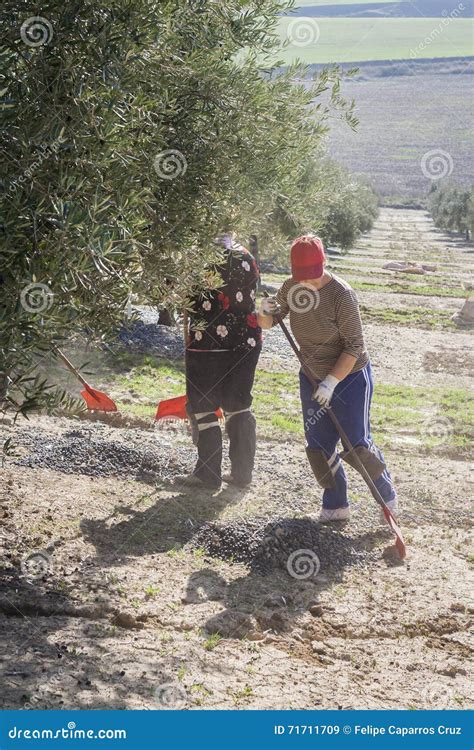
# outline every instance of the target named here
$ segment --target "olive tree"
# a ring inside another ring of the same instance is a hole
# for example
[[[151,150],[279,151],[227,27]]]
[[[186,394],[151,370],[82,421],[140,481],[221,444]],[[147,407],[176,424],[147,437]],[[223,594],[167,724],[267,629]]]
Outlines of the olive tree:
[[[321,152],[307,162],[301,172],[296,187],[297,197],[277,196],[275,207],[270,216],[261,241],[265,256],[284,262],[288,255],[288,242],[297,235],[309,232],[317,233],[327,245],[336,245],[344,250],[350,249],[362,233],[366,232],[371,228],[379,210],[378,196],[370,186],[327,157]]]
[[[277,16],[292,5],[284,0],[114,0],[103,2],[44,0],[40,17],[31,15],[31,5],[24,0],[5,0],[2,9],[4,74],[1,88],[6,125],[1,137],[4,156],[0,325],[2,401],[14,407],[35,405],[46,384],[30,374],[39,357],[48,355],[56,344],[85,329],[98,340],[110,338],[116,330],[132,291],[151,304],[184,304],[191,291],[205,283],[208,265],[217,253],[211,241],[215,233],[229,226],[244,232],[271,212],[282,195],[288,207],[297,204],[300,170],[316,153],[333,111],[351,121],[351,108],[339,96],[337,70],[324,71],[311,86],[298,82],[304,72],[297,66],[282,71],[278,58]],[[329,89],[323,105],[318,96]]]
[[[440,228],[456,231],[464,234],[468,241],[474,229],[474,188],[461,187],[447,183],[441,185],[437,185],[432,188],[428,198],[428,205],[436,226]]]

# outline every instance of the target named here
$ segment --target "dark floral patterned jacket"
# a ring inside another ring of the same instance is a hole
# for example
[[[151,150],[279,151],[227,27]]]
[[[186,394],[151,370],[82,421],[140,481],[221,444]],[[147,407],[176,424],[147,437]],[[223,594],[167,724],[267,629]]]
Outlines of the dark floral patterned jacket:
[[[190,342],[188,348],[195,351],[205,351],[247,349],[261,346],[262,338],[261,329],[258,325],[255,302],[259,273],[257,265],[251,253],[238,243],[232,242],[224,250],[226,261],[216,269],[224,281],[220,288],[200,294],[193,302],[193,312],[190,318]]]

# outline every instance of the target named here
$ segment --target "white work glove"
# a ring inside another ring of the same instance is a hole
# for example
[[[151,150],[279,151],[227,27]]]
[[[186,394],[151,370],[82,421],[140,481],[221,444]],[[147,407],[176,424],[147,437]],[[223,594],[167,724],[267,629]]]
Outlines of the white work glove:
[[[274,297],[264,297],[260,305],[258,312],[259,314],[269,316],[273,316],[278,314],[280,310],[278,303]]]
[[[313,399],[317,401],[320,405],[325,407],[329,406],[334,390],[337,385],[340,381],[335,377],[331,375],[327,375],[326,377],[319,385],[315,390],[313,394]]]

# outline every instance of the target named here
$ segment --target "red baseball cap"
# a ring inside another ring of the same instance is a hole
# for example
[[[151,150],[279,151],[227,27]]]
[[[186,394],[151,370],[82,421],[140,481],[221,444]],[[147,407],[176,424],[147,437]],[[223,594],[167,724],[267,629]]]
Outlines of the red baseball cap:
[[[318,278],[322,276],[324,269],[324,264],[325,258],[324,247],[321,239],[313,235],[305,235],[294,240],[291,247],[291,257],[292,277],[294,281],[302,281],[313,278]]]

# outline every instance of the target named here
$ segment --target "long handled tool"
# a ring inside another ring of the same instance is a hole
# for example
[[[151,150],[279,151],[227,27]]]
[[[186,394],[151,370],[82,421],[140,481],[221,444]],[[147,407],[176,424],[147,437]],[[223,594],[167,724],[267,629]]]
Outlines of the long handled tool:
[[[66,366],[76,377],[84,387],[84,390],[80,392],[84,399],[89,410],[94,410],[108,412],[117,411],[117,407],[113,400],[109,398],[106,394],[91,387],[65,355],[59,348],[54,347],[54,351],[60,358]]]
[[[384,516],[396,539],[395,545],[401,559],[404,559],[406,555],[406,548],[402,533],[397,523],[395,518],[386,504],[381,495],[354,448],[351,444],[342,426],[329,405],[325,408],[340,437],[345,450],[351,452],[352,457],[371,492],[372,495],[383,511]],[[318,384],[314,376],[310,373],[296,344],[286,325],[279,315],[275,315],[276,319],[291,346],[302,365],[305,373],[315,388]]]

